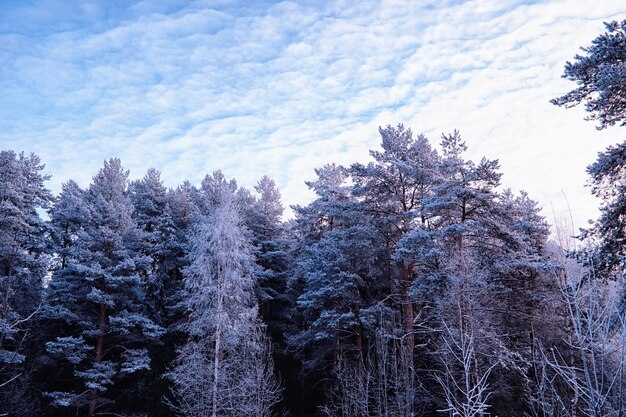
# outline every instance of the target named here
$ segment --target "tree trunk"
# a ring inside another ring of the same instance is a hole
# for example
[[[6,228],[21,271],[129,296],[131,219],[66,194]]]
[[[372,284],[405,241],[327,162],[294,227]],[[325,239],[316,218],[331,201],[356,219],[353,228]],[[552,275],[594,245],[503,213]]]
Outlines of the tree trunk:
[[[99,330],[99,334],[96,341],[96,349],[94,362],[98,363],[102,361],[104,341],[104,337],[106,322],[106,304],[100,304]],[[91,390],[91,398],[89,402],[89,411],[88,416],[92,417],[94,416],[97,403],[98,399],[98,391],[96,387]]]
[[[334,358],[334,365],[336,369],[339,366],[341,358],[340,351],[340,340],[337,332],[335,332],[335,338],[334,336],[335,342],[335,346],[333,354]]]
[[[214,354],[213,384],[212,391],[212,417],[217,417],[218,405],[218,399],[219,389],[218,384],[219,380],[221,345],[221,318],[217,319],[216,326]],[[217,296],[218,300],[217,310],[218,312],[218,317],[220,317],[223,310],[223,296],[224,298],[223,290],[220,283]]]
[[[363,361],[363,352],[362,335],[362,331],[360,326],[359,324],[359,328],[357,328],[355,335],[355,342],[357,353],[357,359],[361,364]]]
[[[402,304],[405,326],[407,351],[411,358],[413,354],[415,341],[413,333],[414,313],[413,303],[410,298],[409,291],[411,283],[411,274],[412,266],[403,263],[402,292]]]
[[[6,270],[5,274],[6,278],[6,284],[3,303],[2,310],[0,317],[5,317],[9,310],[9,306],[11,286],[12,269],[9,265],[4,269]],[[0,335],[0,349],[3,345],[5,333],[3,331]]]

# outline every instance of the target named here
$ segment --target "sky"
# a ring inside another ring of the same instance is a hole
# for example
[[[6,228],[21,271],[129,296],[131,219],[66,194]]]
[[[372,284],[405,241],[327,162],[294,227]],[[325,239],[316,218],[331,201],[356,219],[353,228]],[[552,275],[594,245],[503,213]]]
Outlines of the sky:
[[[265,174],[275,179],[286,205],[305,204],[314,197],[303,182],[315,178],[314,168],[333,162],[344,164],[369,161],[368,150],[379,147],[378,127],[401,123],[439,143],[441,134],[458,129],[469,147],[468,157],[477,160],[483,156],[500,161],[503,187],[527,191],[543,208],[548,221],[571,216],[577,228],[596,216],[598,203],[590,194],[585,170],[601,150],[624,139],[624,128],[614,127],[599,132],[581,108],[565,109],[549,104],[549,100],[576,87],[560,77],[565,63],[604,30],[603,21],[626,19],[626,3],[622,0],[568,0],[382,1],[356,0],[279,2],[260,0],[250,1],[2,0],[0,10],[0,148],[39,154],[52,178],[47,185],[56,193],[69,178],[86,187],[105,159],[119,156],[133,179],[142,177],[150,166],[160,170],[166,186],[174,187],[186,179],[197,185],[206,174],[218,169],[250,189]]]

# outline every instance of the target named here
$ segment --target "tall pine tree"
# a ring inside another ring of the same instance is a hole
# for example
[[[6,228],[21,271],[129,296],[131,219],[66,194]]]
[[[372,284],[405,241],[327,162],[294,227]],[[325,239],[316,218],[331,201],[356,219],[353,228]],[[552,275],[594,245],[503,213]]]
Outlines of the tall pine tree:
[[[47,351],[60,361],[55,373],[66,383],[51,386],[48,395],[55,406],[83,408],[88,416],[93,416],[101,409],[119,409],[123,404],[110,404],[124,388],[119,381],[133,381],[133,375],[151,368],[147,348],[150,340],[160,337],[164,330],[146,315],[144,283],[139,271],[145,271],[151,260],[141,252],[141,234],[131,216],[132,206],[127,194],[128,171],[123,170],[119,159],[108,160],[94,178],[87,192],[79,193],[75,186],[67,186],[59,200],[64,203],[58,209],[67,211],[75,203],[74,213],[82,213],[67,231],[63,240],[71,243],[64,249],[63,262],[53,274],[48,290],[46,313],[49,320],[62,323],[62,328],[57,336],[46,344]],[[68,219],[55,210],[50,213],[54,225],[62,234]]]

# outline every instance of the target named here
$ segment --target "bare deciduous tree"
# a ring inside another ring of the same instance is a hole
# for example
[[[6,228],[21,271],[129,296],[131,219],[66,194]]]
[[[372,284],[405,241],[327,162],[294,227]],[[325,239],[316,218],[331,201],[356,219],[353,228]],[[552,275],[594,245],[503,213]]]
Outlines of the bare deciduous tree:
[[[452,417],[479,417],[489,415],[488,410],[490,406],[488,402],[491,392],[488,381],[490,374],[498,363],[494,363],[482,370],[477,354],[475,336],[468,316],[463,314],[461,307],[458,307],[459,322],[457,328],[450,327],[444,320],[441,325],[443,333],[441,337],[442,345],[438,353],[443,370],[442,374],[435,374],[436,379],[443,391],[446,403],[446,407],[438,411],[447,413]]]
[[[368,348],[368,354],[363,358],[342,359],[335,370],[336,384],[323,411],[328,417],[413,417],[421,414],[418,387],[418,383],[413,364],[413,356],[407,346],[406,338],[398,337],[396,330],[401,329],[400,323],[389,322],[384,326],[379,327],[374,334],[372,345]]]
[[[625,404],[624,397],[624,362],[626,351],[626,318],[619,308],[609,286],[594,280],[585,285],[571,286],[567,285],[562,288],[563,299],[570,319],[572,336],[568,343],[572,356],[553,348],[543,353],[545,362],[549,367],[569,389],[571,398],[568,402],[561,400],[565,407],[562,414],[574,416],[605,417],[622,416]]]
[[[168,375],[174,384],[173,397],[168,403],[177,414],[187,417],[269,417],[272,406],[280,399],[281,390],[273,374],[273,364],[265,333],[265,328],[260,321],[254,291],[254,260],[233,192],[228,187],[223,187],[216,210],[211,217],[200,222],[192,240],[191,263],[186,272],[185,288],[188,299],[189,320],[185,327],[190,336],[188,342],[181,347],[175,367]]]

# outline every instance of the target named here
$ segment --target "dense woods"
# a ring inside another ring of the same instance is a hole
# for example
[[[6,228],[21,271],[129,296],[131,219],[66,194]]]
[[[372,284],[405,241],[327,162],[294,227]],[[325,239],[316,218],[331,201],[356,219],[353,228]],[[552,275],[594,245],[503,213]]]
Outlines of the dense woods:
[[[37,155],[0,151],[0,416],[266,416],[277,415],[350,417],[379,416],[595,416],[624,416],[626,317],[624,313],[625,193],[626,143],[608,148],[588,170],[602,210],[598,221],[579,233],[561,228],[552,233],[532,196],[502,188],[498,160],[468,160],[466,139],[456,130],[434,142],[401,124],[380,128],[380,147],[370,151],[370,162],[322,166],[307,185],[316,195],[311,204],[293,207],[294,218],[285,220],[280,193],[272,179],[264,176],[251,191],[216,170],[197,185],[186,182],[168,189],[155,168],[133,182],[119,159],[106,160],[86,189],[69,180],[56,197],[47,190],[45,168]],[[625,91],[623,64],[626,53],[625,23],[613,22],[574,63],[567,63],[564,76],[578,83],[580,87],[553,102],[564,107],[585,102],[600,128],[626,123],[622,97]]]

